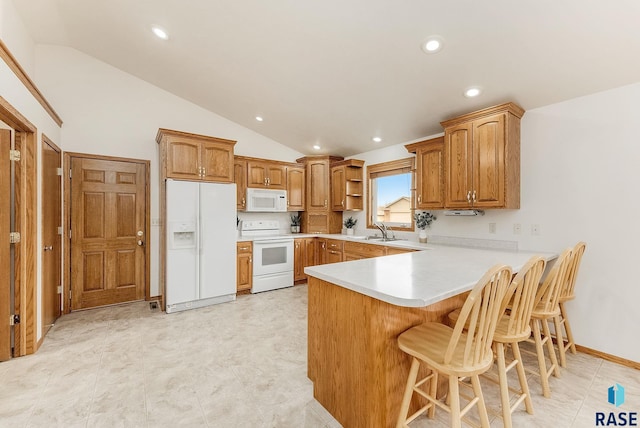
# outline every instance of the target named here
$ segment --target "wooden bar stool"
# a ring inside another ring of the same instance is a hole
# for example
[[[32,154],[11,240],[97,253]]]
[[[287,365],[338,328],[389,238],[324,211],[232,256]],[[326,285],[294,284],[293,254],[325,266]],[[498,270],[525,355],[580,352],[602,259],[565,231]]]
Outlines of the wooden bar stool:
[[[489,427],[489,420],[481,389],[478,375],[488,370],[493,362],[493,353],[491,347],[496,327],[502,311],[504,298],[511,280],[511,270],[508,266],[498,265],[490,269],[473,288],[462,307],[459,319],[454,328],[438,323],[425,323],[409,329],[397,337],[400,349],[413,357],[397,424],[398,428],[404,427],[424,412],[429,410],[428,417],[434,417],[435,405],[449,412],[451,416],[451,427],[460,427],[462,418],[477,403],[482,427]],[[461,410],[460,406],[459,387],[460,378],[470,377],[474,394],[474,398]],[[448,405],[436,399],[439,373],[449,377]],[[428,403],[412,415],[408,416],[411,399],[414,392],[427,399]],[[416,381],[421,361],[431,370],[430,374],[423,379]],[[420,387],[429,381],[429,392]],[[469,327],[466,333],[463,331],[466,323]]]
[[[534,256],[527,262],[513,279],[505,295],[504,306],[509,305],[510,309],[506,312],[502,311],[502,316],[497,326],[493,341],[494,353],[498,368],[498,381],[500,391],[503,425],[508,428],[512,427],[511,413],[524,401],[526,410],[529,414],[533,414],[533,407],[518,343],[527,340],[531,335],[530,321],[538,286],[547,262],[542,257]],[[507,374],[515,366],[520,386],[520,391],[511,389],[519,395],[514,405],[510,404],[510,391]],[[460,308],[448,314],[449,326],[456,323],[460,313]],[[505,345],[511,345],[514,360],[506,365],[506,352]],[[489,379],[495,382],[495,379]]]
[[[556,341],[559,349],[560,363],[561,367],[566,367],[566,352],[570,350],[574,355],[576,352],[575,343],[565,306],[565,303],[575,298],[575,285],[582,257],[586,248],[586,243],[580,241],[573,249],[570,263],[568,268],[567,279],[563,285],[559,300],[560,316],[560,325],[555,325],[556,333]],[[563,336],[562,326],[566,333],[566,345]]]
[[[533,333],[533,340],[535,344],[538,361],[540,378],[544,397],[549,398],[550,396],[549,378],[552,374],[557,377],[560,377],[559,365],[556,356],[548,323],[552,321],[559,323],[560,310],[559,307],[559,298],[563,283],[566,279],[566,275],[571,258],[571,249],[565,249],[555,262],[551,270],[543,282],[538,289],[535,299],[534,308],[531,315],[531,322]],[[551,366],[547,369],[544,348],[545,343],[548,351]]]

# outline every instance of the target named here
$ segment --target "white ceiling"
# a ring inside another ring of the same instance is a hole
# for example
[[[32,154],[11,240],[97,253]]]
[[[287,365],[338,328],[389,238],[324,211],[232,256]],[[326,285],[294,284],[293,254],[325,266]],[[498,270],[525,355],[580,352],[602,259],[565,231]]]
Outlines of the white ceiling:
[[[35,42],[71,46],[301,152],[313,154],[312,144],[322,145],[321,152],[345,156],[408,141],[442,132],[439,122],[457,115],[511,100],[528,109],[640,81],[640,3],[636,0],[429,0],[181,0],[13,0]],[[440,53],[428,56],[420,50],[421,42],[434,33],[442,36],[446,44]],[[462,96],[463,90],[472,85],[482,86],[484,93],[473,100]],[[159,40],[149,31],[154,24],[164,27],[171,37],[168,41]],[[383,143],[372,143],[372,136],[382,136]],[[256,122],[255,115],[264,116],[264,122]]]

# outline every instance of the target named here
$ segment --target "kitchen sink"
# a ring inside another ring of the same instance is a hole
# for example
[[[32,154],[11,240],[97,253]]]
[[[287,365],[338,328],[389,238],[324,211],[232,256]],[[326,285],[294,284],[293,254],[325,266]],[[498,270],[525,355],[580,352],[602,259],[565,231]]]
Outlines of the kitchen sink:
[[[405,241],[408,239],[404,238],[394,238],[396,237],[390,238],[383,238],[382,236],[374,235],[372,236],[368,236],[367,235],[366,240],[377,240],[382,242],[401,241]]]

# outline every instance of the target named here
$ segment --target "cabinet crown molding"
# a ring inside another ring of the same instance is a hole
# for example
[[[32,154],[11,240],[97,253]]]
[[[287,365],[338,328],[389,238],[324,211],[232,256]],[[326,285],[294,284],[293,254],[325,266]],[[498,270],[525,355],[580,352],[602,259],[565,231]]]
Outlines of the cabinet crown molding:
[[[238,142],[234,140],[225,139],[217,137],[208,136],[180,131],[172,130],[163,128],[159,128],[157,133],[156,140],[158,144],[162,143],[164,141],[168,138],[173,137],[192,139],[196,139],[202,141],[208,141],[212,142],[225,143],[234,145]]]
[[[441,137],[437,137],[405,145],[405,147],[409,153],[416,153],[418,149],[419,149],[424,146],[432,144],[444,144],[444,136],[439,136]]]
[[[441,122],[439,123],[445,128],[459,124],[499,113],[507,112],[515,116],[519,119],[524,115],[525,111],[523,108],[512,102],[509,102],[479,110]]]

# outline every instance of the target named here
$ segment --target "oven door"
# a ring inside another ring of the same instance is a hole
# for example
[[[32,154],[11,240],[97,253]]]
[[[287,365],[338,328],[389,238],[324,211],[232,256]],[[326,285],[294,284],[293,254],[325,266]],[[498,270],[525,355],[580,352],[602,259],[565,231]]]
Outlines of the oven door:
[[[293,271],[293,239],[285,239],[283,240],[255,240],[253,244],[254,261],[253,268],[253,275],[256,276],[274,274],[284,272]]]

